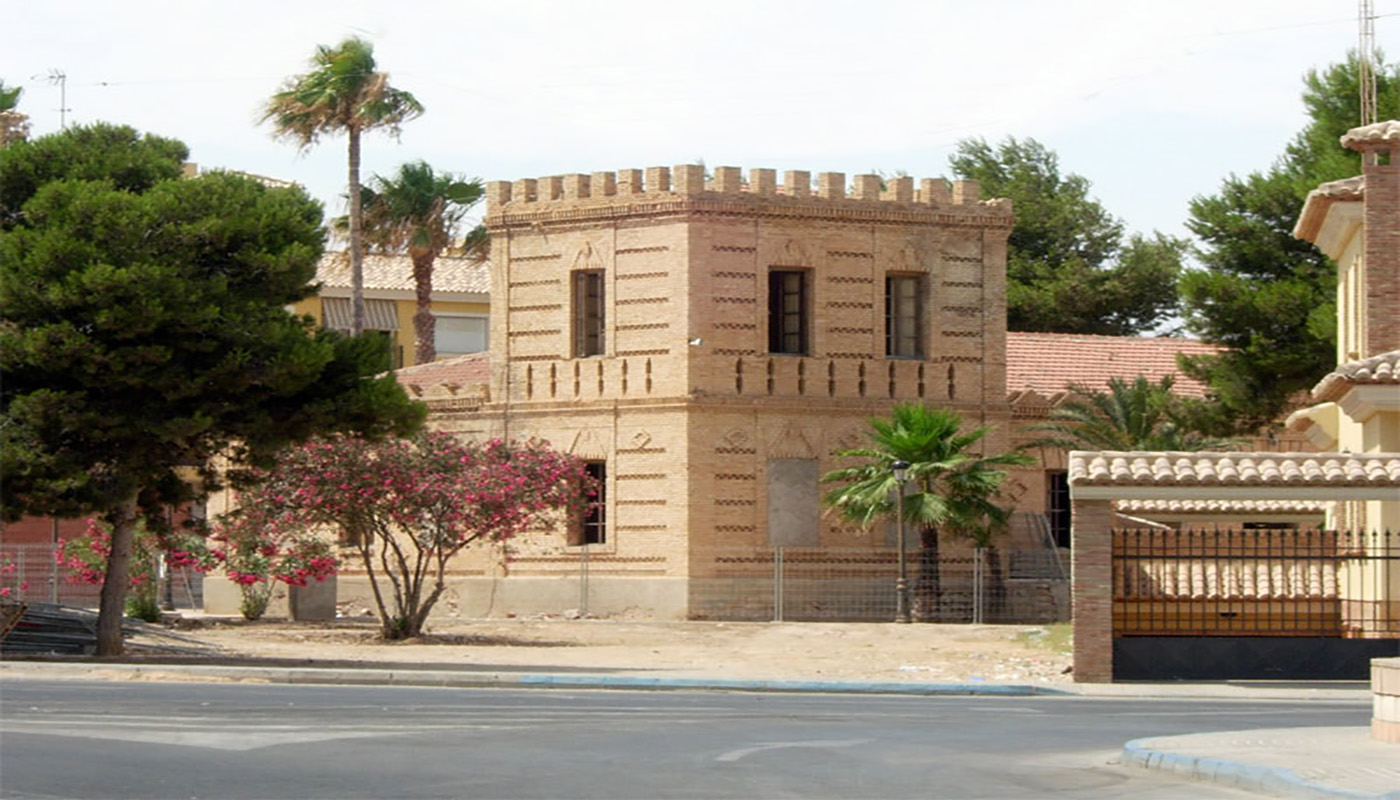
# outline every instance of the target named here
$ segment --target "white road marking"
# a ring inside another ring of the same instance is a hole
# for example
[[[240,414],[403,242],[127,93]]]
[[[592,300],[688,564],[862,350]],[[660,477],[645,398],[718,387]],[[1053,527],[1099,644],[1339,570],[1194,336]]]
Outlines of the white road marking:
[[[720,755],[715,760],[721,762],[734,762],[754,753],[777,749],[800,748],[841,748],[857,746],[872,741],[871,739],[853,739],[849,740],[823,740],[767,743],[751,747],[733,750]]]

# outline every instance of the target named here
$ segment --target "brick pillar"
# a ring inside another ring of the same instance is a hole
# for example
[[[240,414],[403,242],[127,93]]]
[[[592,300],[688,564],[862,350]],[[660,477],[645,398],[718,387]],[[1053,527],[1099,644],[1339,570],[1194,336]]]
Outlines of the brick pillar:
[[[620,169],[616,174],[616,186],[619,194],[628,195],[641,194],[645,191],[642,170],[638,169]]]
[[[1111,501],[1073,498],[1072,503],[1072,607],[1074,652],[1073,673],[1075,682],[1111,682],[1113,637],[1112,626],[1112,582],[1111,578],[1112,522]]]
[[[767,196],[775,195],[777,191],[776,186],[776,171],[770,168],[754,168],[749,170],[750,184],[750,191],[757,194]]]
[[[563,180],[562,176],[548,176],[537,179],[537,192],[539,201],[549,201],[558,200],[562,197],[563,191]]]
[[[705,190],[705,167],[700,164],[685,164],[672,167],[673,192],[684,195],[697,195]]]
[[[736,193],[742,191],[742,170],[738,167],[720,166],[714,168],[713,179],[713,190],[722,193]]]
[[[1389,164],[1369,164],[1365,165],[1364,218],[1365,222],[1364,241],[1366,287],[1365,351],[1360,354],[1362,358],[1400,349],[1400,162],[1400,148],[1391,151]]]
[[[952,195],[952,202],[959,205],[966,204],[977,204],[980,199],[980,184],[974,180],[959,180],[953,182]]]
[[[589,175],[579,174],[562,175],[562,198],[566,200],[576,200],[591,197],[591,181]]]
[[[845,173],[833,172],[818,173],[817,179],[818,185],[818,195],[823,198],[830,199],[845,199],[846,195],[845,188]]]
[[[900,176],[889,179],[888,188],[882,197],[883,199],[906,203],[914,201],[914,178],[907,176]]]
[[[784,172],[784,185],[788,195],[796,197],[806,197],[810,195],[811,188],[810,171],[793,171]]]
[[[595,197],[612,196],[617,193],[616,182],[616,174],[611,172],[601,171],[592,173],[590,181],[591,195]]]
[[[920,191],[919,201],[925,203],[936,205],[947,204],[953,200],[947,184],[942,178],[935,179],[922,179]]]
[[[486,191],[487,208],[488,214],[493,212],[511,201],[512,195],[512,184],[507,181],[492,181],[487,183],[485,187]]]
[[[881,179],[878,175],[870,174],[854,176],[852,186],[852,194],[856,199],[880,201]]]

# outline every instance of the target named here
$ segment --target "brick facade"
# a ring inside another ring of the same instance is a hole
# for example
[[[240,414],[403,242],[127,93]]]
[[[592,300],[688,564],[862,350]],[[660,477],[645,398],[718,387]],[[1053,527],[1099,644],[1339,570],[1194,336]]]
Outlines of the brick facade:
[[[780,185],[773,170],[720,167],[709,177],[698,164],[488,184],[486,224],[492,236],[490,397],[464,406],[430,398],[433,425],[469,436],[537,437],[606,466],[606,541],[588,546],[590,586],[613,605],[594,609],[615,612],[650,604],[649,613],[676,617],[724,611],[700,608],[690,582],[715,577],[718,555],[774,544],[770,519],[794,519],[783,504],[814,496],[817,487],[792,487],[792,475],[815,476],[837,467],[832,451],[861,445],[868,420],[902,401],[926,401],[961,412],[970,424],[991,424],[988,450],[1001,451],[1009,445],[1005,352],[1006,241],[1013,219],[1008,201],[979,201],[976,183],[859,176],[825,173],[787,172]],[[508,584],[574,573],[585,554],[556,531],[513,542]],[[886,289],[889,276],[913,278],[918,290],[918,352],[912,357],[887,357]],[[813,546],[886,548],[885,537],[812,512],[811,522],[783,532]],[[785,312],[802,323],[784,345],[800,352],[775,353],[773,273],[794,273]],[[461,575],[491,580],[494,554],[482,552],[464,558]],[[591,340],[592,320],[578,303],[601,302],[601,336]],[[601,275],[601,282],[581,291],[579,274]]]

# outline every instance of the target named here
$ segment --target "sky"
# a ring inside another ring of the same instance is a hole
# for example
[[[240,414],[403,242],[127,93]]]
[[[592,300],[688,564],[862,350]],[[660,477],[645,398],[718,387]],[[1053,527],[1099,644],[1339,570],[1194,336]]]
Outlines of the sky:
[[[840,172],[950,176],[948,158],[961,138],[1032,137],[1058,153],[1062,172],[1084,175],[1105,207],[1132,230],[1184,235],[1190,198],[1215,192],[1224,177],[1268,168],[1307,119],[1299,99],[1304,73],[1342,60],[1358,43],[1357,0],[845,0],[641,0],[468,0],[399,2],[75,0],[53,3],[0,0],[7,27],[0,53],[0,80],[26,89],[20,103],[36,136],[59,130],[61,106],[68,124],[113,121],[184,141],[201,167],[236,169],[302,183],[334,213],[343,212],[346,154],[343,136],[301,152],[258,123],[261,107],[288,77],[305,72],[315,47],[358,35],[372,42],[380,69],[425,104],[426,114],[406,125],[399,140],[374,132],[364,139],[363,175],[390,174],[403,162],[422,158],[437,168],[491,181],[688,163]],[[1386,52],[1400,52],[1400,0],[1374,0],[1376,41]],[[66,103],[52,74],[66,74]]]

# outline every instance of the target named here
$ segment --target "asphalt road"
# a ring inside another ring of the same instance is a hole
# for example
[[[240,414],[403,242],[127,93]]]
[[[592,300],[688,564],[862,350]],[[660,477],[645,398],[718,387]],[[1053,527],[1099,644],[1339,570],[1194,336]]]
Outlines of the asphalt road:
[[[1268,727],[1359,725],[1370,715],[1366,704],[1059,698],[893,697],[669,692],[585,692],[169,683],[19,681],[0,684],[0,796],[7,798],[542,798],[782,798],[1028,798],[1055,795],[1078,798],[1243,798],[1247,793],[1116,764],[1123,742],[1145,736]]]

